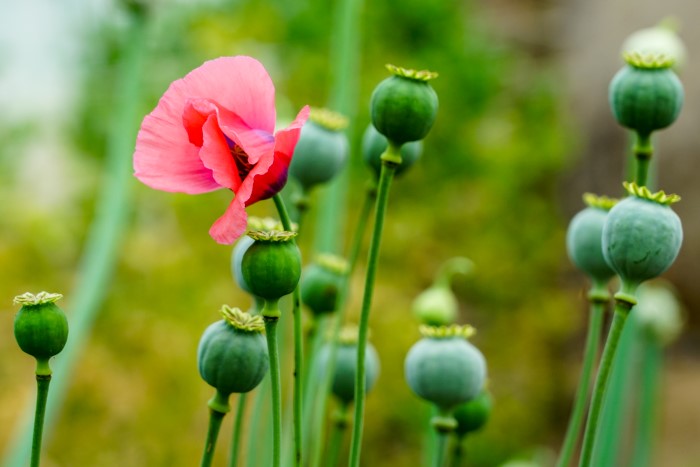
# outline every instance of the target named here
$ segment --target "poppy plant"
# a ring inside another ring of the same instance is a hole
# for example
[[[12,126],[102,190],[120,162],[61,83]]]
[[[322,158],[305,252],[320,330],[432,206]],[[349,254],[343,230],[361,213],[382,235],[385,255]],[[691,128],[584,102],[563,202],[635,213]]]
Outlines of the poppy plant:
[[[191,194],[205,193],[222,188],[230,189],[235,195],[224,214],[214,222],[209,232],[214,240],[222,244],[231,244],[245,232],[247,221],[245,207],[276,195],[286,183],[289,165],[302,127],[308,117],[308,107],[304,107],[289,126],[274,133],[276,114],[274,100],[274,86],[269,75],[261,63],[251,57],[236,56],[219,58],[207,62],[171,84],[153,111],[144,118],[137,137],[134,159],[135,176],[142,182],[154,189]]]

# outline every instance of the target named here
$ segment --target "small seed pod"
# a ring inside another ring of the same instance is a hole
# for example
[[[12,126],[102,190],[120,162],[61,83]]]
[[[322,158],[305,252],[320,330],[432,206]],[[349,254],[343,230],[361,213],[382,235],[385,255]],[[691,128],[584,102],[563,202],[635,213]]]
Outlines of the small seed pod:
[[[422,324],[433,326],[439,326],[452,324],[456,319],[459,307],[457,299],[451,288],[450,282],[455,273],[468,274],[472,271],[473,267],[472,261],[463,257],[454,257],[444,262],[437,274],[434,283],[428,288],[419,294],[413,301],[412,308],[414,314]]]
[[[453,415],[457,422],[457,426],[455,430],[458,436],[462,437],[469,433],[480,430],[485,425],[489,418],[492,408],[492,398],[487,390],[483,390],[475,399],[460,405],[454,410]]]
[[[676,340],[683,330],[683,312],[681,304],[671,284],[659,280],[643,284],[639,289],[637,294],[639,303],[634,309],[634,315],[642,327],[654,341],[662,345],[667,345]]]
[[[357,366],[357,330],[352,328],[346,328],[341,335],[336,351],[336,356],[331,391],[341,402],[346,405],[354,401],[355,391],[355,381]],[[365,358],[365,383],[366,393],[372,389],[379,375],[380,369],[378,354],[371,343],[367,343]],[[328,368],[331,348],[327,345],[321,349],[318,359],[318,366],[323,369]]]
[[[484,357],[478,349],[465,339],[475,331],[469,326],[452,325],[439,327],[421,326],[421,333],[425,336],[411,348],[405,360],[405,375],[408,385],[416,395],[434,404],[443,412],[449,412],[457,406],[473,399],[482,391],[486,377],[486,365]]]
[[[243,276],[242,269],[242,261],[245,253],[254,242],[252,238],[246,235],[240,238],[232,249],[231,260],[231,272],[234,279],[240,288],[247,293],[252,294]],[[278,220],[271,218],[262,218],[251,216],[248,219],[248,229],[251,231],[281,231],[283,228]]]
[[[210,325],[203,334],[200,340],[197,353],[198,370],[203,380],[216,389],[222,396],[226,397],[232,393],[245,393],[255,388],[262,380],[268,369],[269,363],[268,352],[265,338],[262,333],[264,326],[262,318],[258,316],[253,316],[238,309],[224,306],[221,311],[224,318]]]
[[[14,298],[14,303],[22,305],[15,318],[14,325],[14,334],[18,344],[23,351],[41,361],[45,362],[62,351],[67,341],[68,333],[68,324],[65,314],[55,303],[63,295],[53,293],[41,292],[35,295],[28,292]]]
[[[285,295],[290,294],[297,286],[301,273],[301,255],[293,239],[297,233],[282,231],[258,231],[247,233],[255,241],[244,253],[241,264],[242,275],[252,294],[271,301],[277,300]]]
[[[646,138],[654,131],[667,127],[675,121],[682,107],[684,94],[682,84],[671,68],[673,63],[670,59],[653,55],[642,55],[634,53],[625,55],[627,65],[616,74],[611,82],[609,90],[609,99],[613,115],[621,125],[637,132],[641,137]]]
[[[344,278],[347,271],[347,263],[341,258],[331,255],[320,255],[315,262],[304,269],[300,285],[301,299],[314,315],[319,315],[335,311],[337,305],[338,295],[342,287]]]
[[[399,146],[408,142],[421,140],[426,136],[434,123],[438,107],[438,97],[428,81],[438,76],[435,72],[408,70],[390,65],[386,66],[393,75],[380,83],[375,89],[371,97],[371,118],[373,126],[393,144]]]
[[[376,177],[379,177],[382,163],[381,156],[388,147],[388,140],[370,124],[364,133],[362,141],[362,151],[363,159],[366,164],[374,173]],[[400,154],[402,159],[401,163],[396,169],[395,175],[397,176],[403,173],[417,162],[422,153],[423,147],[422,141],[412,141],[401,146]]]
[[[604,258],[602,244],[602,235],[603,227],[609,211],[617,201],[606,197],[598,197],[588,193],[584,195],[584,200],[588,206],[574,216],[569,225],[566,238],[567,251],[571,261],[595,283],[606,284],[615,274]]]
[[[347,119],[339,114],[326,109],[317,109],[313,108],[308,120],[302,128],[299,139],[295,148],[289,172],[301,185],[306,192],[316,185],[328,182],[342,169],[348,159],[349,145],[347,137],[343,131],[347,126]]]
[[[680,199],[677,195],[666,195],[663,191],[652,195],[646,187],[639,187],[633,183],[624,183],[631,196],[617,203],[610,211],[603,227],[602,245],[605,258],[610,266],[621,278],[623,289],[627,288],[626,292],[631,293],[640,283],[658,276],[670,267],[678,254],[682,241],[683,234],[680,220],[669,206]]]

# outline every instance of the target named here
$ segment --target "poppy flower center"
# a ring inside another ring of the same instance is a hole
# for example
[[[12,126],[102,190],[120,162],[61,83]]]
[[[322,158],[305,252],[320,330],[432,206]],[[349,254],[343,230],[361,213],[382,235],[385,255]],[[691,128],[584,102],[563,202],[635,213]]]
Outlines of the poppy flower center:
[[[245,179],[252,169],[253,169],[254,165],[249,162],[247,153],[243,149],[242,147],[238,145],[229,138],[225,136],[227,144],[229,148],[232,157],[236,166],[239,176],[241,180]]]

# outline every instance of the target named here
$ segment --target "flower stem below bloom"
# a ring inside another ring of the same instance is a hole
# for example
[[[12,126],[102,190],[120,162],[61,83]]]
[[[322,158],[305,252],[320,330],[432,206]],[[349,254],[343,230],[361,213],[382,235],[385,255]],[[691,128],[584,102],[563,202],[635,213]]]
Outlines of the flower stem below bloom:
[[[240,449],[240,444],[243,421],[245,413],[245,409],[247,400],[247,393],[241,393],[239,396],[234,424],[234,430],[233,428],[229,463],[229,467],[235,467],[238,465],[238,461]]]
[[[301,304],[299,286],[294,289],[292,296],[292,310],[294,322],[294,371],[293,412],[294,434],[294,465],[298,467],[302,465],[302,458],[303,436],[302,432],[303,402],[303,338]],[[281,195],[278,192],[273,198],[276,207],[282,224],[286,231],[292,231],[292,222]]]
[[[201,462],[201,467],[210,467],[212,463],[214,455],[217,440],[220,429],[225,413],[215,409],[210,408],[209,426],[204,450]]]

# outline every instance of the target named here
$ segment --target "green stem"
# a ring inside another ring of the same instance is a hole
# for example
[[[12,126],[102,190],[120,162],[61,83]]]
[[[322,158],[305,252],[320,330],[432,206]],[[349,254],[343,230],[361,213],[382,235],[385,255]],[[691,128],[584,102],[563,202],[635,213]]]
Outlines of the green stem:
[[[270,364],[271,389],[272,405],[273,443],[273,460],[272,467],[279,467],[281,459],[281,443],[282,421],[281,393],[280,370],[280,366],[277,342],[277,325],[280,317],[269,314],[265,314],[265,309],[263,315],[266,331],[266,335]],[[278,315],[280,310],[277,310]]]
[[[301,304],[299,286],[294,289],[292,296],[292,308],[294,323],[294,364],[293,377],[294,381],[293,400],[294,446],[294,465],[298,467],[302,465],[302,454],[303,436],[302,432],[303,402],[303,338]],[[273,198],[277,210],[284,229],[288,231],[292,231],[292,223],[281,195],[278,192]]]
[[[209,426],[204,450],[203,453],[201,463],[201,467],[209,467],[211,466],[214,455],[215,448],[222,421],[224,417],[225,413],[214,409],[210,409]]]
[[[143,66],[148,49],[145,45],[149,21],[147,14],[133,14],[118,73],[114,80],[117,85],[113,93],[118,96],[106,148],[107,158],[105,162],[103,188],[99,195],[94,220],[90,228],[77,275],[79,279],[74,289],[70,326],[71,336],[55,365],[54,372],[56,376],[45,416],[46,430],[50,429],[72,380],[70,376],[85,345],[105,295],[110,289],[110,281],[118,256],[118,249],[127,223],[132,194],[130,187],[133,180],[132,154],[140,116],[139,103],[141,95],[140,81],[144,75]],[[27,466],[32,436],[31,423],[22,423],[9,443],[3,465],[7,467],[23,467]],[[27,408],[25,419],[28,422],[31,418],[31,408]]]
[[[663,364],[663,350],[655,339],[646,336],[643,340],[642,377],[640,392],[639,415],[634,443],[633,455],[631,467],[648,467],[651,463],[654,440],[654,432],[658,416],[658,409],[660,382]]]
[[[636,133],[635,142],[633,150],[636,162],[636,169],[635,182],[640,186],[646,186],[648,181],[649,167],[653,152],[653,148],[651,142],[651,134],[642,134]]]
[[[561,452],[556,467],[565,467],[569,465],[580,434],[587,401],[591,385],[592,372],[597,358],[602,330],[603,318],[607,300],[595,298],[591,300],[589,322],[580,379],[576,394],[572,411]]]
[[[617,346],[626,320],[633,303],[619,299],[617,295],[614,316],[602,356],[595,384],[584,435],[583,444],[579,466],[582,467],[589,467],[590,465],[598,422],[601,414],[608,378],[609,378]]]
[[[231,446],[229,463],[229,467],[235,467],[238,465],[238,461],[240,449],[240,442],[247,398],[247,393],[242,393],[239,395],[234,424]]]
[[[305,453],[312,443],[312,438],[309,433],[314,427],[315,416],[314,412],[318,405],[313,403],[320,395],[320,386],[317,384],[309,384],[309,382],[315,382],[320,379],[319,372],[328,371],[324,368],[322,369],[315,363],[322,346],[328,321],[332,317],[324,315],[317,317],[313,330],[309,332],[307,338],[310,343],[310,350],[305,367],[307,369],[304,375],[304,412],[303,419],[305,422],[303,428],[303,438],[306,444],[304,445]]]
[[[436,443],[434,457],[433,467],[443,467],[445,458],[446,447],[447,443],[448,435],[447,433],[442,431],[438,431],[436,435]]]
[[[51,378],[51,374],[39,374],[39,371],[36,375],[37,385],[37,396],[33,431],[31,453],[31,458],[30,467],[38,467],[40,464],[41,448],[45,415],[48,395]]]
[[[390,144],[382,157],[383,161],[379,181],[375,214],[375,223],[369,250],[365,286],[359,325],[357,361],[357,370],[355,382],[355,411],[349,467],[359,467],[364,417],[365,393],[365,359],[370,313],[382,233],[385,214],[388,202],[390,187],[397,164],[384,159],[391,158],[398,159],[400,165],[400,155],[399,148]]]
[[[462,465],[464,456],[464,441],[462,436],[456,436],[454,440],[454,444],[452,449],[451,462],[451,467],[459,467]]]
[[[348,423],[347,415],[348,411],[348,404],[343,404],[336,415],[330,437],[326,463],[323,463],[324,467],[337,467],[339,460],[342,443]],[[313,467],[318,467],[320,461],[314,462]]]
[[[373,182],[367,189],[360,215],[350,246],[348,260],[348,269],[337,298],[335,315],[333,319],[328,361],[326,365],[324,377],[319,388],[319,396],[316,400],[311,423],[311,428],[314,432],[312,450],[312,466],[319,466],[325,437],[324,419],[327,408],[336,360],[338,342],[347,309],[346,298],[349,293],[349,282],[356,265],[362,245],[367,223],[376,200],[376,187]]]

